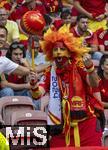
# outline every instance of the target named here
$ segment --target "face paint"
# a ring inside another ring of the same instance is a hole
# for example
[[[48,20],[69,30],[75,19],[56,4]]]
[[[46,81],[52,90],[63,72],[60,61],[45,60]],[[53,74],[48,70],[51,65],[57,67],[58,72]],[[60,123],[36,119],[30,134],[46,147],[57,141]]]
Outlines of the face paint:
[[[56,42],[56,43],[53,48],[53,58],[54,58],[57,65],[58,66],[63,66],[68,60],[70,55],[68,50],[64,44],[62,43],[64,42]]]
[[[69,52],[65,45],[64,46],[63,42],[56,42],[53,48],[53,56],[54,58],[59,57],[69,57]]]
[[[69,58],[68,58],[64,56],[65,57],[59,57],[55,58],[55,62],[57,66],[57,67],[61,68],[67,64],[68,64],[69,60],[68,62]]]

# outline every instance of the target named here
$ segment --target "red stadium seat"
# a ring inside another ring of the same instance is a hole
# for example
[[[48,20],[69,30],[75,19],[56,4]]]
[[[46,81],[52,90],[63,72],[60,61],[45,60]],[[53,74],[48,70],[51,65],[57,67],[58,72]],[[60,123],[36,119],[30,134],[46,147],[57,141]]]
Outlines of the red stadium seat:
[[[106,120],[105,124],[105,128],[108,128],[108,109],[104,109],[105,118]]]
[[[11,121],[11,117],[12,113],[18,110],[35,110],[34,106],[32,102],[32,99],[28,97],[24,96],[6,96],[8,97],[4,97],[0,98],[0,109],[2,117],[6,125],[10,125]]]
[[[16,111],[12,113],[12,115],[11,122],[12,120],[11,125],[46,125],[47,123],[47,114],[45,112],[36,110],[35,111],[33,110],[23,110],[25,111],[21,110],[23,111]]]
[[[106,127],[105,130],[103,133],[102,141],[102,145],[106,147],[107,146],[108,148],[108,129]]]

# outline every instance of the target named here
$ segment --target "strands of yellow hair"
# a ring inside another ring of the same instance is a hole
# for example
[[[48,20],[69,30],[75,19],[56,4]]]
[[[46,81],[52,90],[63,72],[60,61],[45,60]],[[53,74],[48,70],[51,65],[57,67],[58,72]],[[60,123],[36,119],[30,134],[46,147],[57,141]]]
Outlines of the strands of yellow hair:
[[[65,25],[63,25],[59,30],[55,31],[53,31],[50,27],[44,35],[43,39],[44,40],[40,42],[40,44],[42,48],[42,49],[46,55],[48,60],[52,60],[53,56],[52,58],[52,52],[54,44],[58,41],[62,41],[68,49],[71,52],[75,54],[75,56],[80,57],[85,53],[88,53],[89,51],[89,49],[88,48],[83,46],[82,43],[84,39],[82,38],[78,38],[74,37],[72,33],[70,33],[69,28],[69,26]]]

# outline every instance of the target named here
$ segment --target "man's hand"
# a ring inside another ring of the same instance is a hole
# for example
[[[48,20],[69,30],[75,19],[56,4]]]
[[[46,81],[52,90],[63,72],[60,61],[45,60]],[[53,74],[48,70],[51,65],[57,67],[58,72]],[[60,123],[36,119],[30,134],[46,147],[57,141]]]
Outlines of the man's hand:
[[[93,64],[92,60],[91,59],[91,55],[87,53],[86,52],[83,56],[83,61],[86,68],[87,68]]]
[[[30,85],[32,86],[36,86],[38,81],[38,78],[37,73],[32,70],[31,70],[29,75]]]
[[[102,14],[98,16],[94,19],[97,21],[101,21],[106,17],[104,16],[106,15]]]

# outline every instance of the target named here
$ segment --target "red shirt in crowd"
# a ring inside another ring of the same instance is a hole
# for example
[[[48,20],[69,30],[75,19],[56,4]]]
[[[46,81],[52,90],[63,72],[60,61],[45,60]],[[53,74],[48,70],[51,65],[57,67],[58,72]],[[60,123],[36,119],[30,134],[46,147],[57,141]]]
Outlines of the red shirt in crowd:
[[[28,11],[30,11],[28,7],[27,8],[26,4],[23,4],[23,5],[19,7],[16,11],[14,15],[14,20],[16,20],[19,19],[17,20],[21,19],[24,14]],[[37,11],[35,10],[39,10],[42,14],[46,14],[46,10],[44,6],[42,5],[36,5],[34,10]]]
[[[43,0],[43,4],[44,4],[48,13],[57,12],[58,12],[61,7],[62,7],[62,3],[61,0]]]
[[[98,34],[98,39],[99,45],[103,45],[105,49],[105,51],[108,51],[108,30],[102,30],[96,34]]]
[[[15,75],[11,74],[10,75],[6,75],[6,77],[7,81],[12,83],[19,84],[24,84],[26,79],[27,78],[23,77],[13,74]]]
[[[83,8],[90,13],[94,14],[95,16],[99,16],[100,14],[104,14],[105,10],[106,2],[106,0],[76,0],[74,1],[78,1]],[[78,11],[76,9],[72,9],[72,15],[77,16],[78,15]]]
[[[93,92],[100,92],[101,96],[101,100],[104,102],[108,102],[108,79],[103,78],[103,79],[100,80],[98,88],[93,88]]]
[[[96,37],[95,33],[91,32],[93,31],[87,30],[86,33],[87,36],[83,35],[85,36],[83,43],[84,42],[83,44],[87,46],[90,46],[92,44],[97,44],[97,35]],[[72,32],[74,36],[77,37],[82,37],[84,36],[79,34],[81,33],[78,32],[77,26],[76,26],[70,29],[71,34]]]
[[[101,97],[103,102],[108,102],[108,79],[102,79],[104,80],[100,80],[99,87],[101,93]]]

